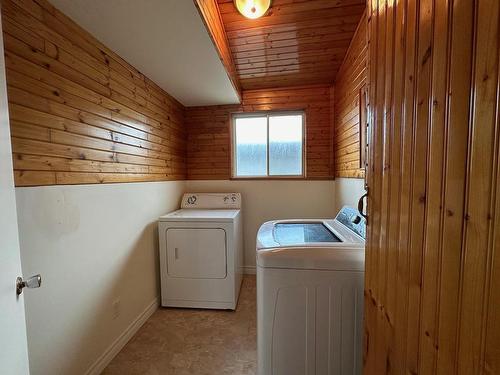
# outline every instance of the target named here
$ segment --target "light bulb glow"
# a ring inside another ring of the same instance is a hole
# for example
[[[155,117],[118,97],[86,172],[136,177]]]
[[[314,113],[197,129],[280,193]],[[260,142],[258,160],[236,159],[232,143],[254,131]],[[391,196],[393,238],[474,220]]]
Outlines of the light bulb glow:
[[[251,19],[255,19],[261,17],[266,13],[270,6],[271,0],[234,0],[234,3],[239,12],[244,16]]]

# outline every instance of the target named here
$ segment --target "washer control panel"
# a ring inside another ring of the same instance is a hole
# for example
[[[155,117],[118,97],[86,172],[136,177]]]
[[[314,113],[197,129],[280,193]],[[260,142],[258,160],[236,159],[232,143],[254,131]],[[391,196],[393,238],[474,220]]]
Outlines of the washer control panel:
[[[241,209],[241,193],[185,193],[182,199],[181,208],[213,209]]]
[[[359,213],[356,209],[346,206],[344,206],[337,215],[335,219],[341,223],[352,231],[360,236],[365,239],[366,237],[366,221],[363,217],[359,215]]]

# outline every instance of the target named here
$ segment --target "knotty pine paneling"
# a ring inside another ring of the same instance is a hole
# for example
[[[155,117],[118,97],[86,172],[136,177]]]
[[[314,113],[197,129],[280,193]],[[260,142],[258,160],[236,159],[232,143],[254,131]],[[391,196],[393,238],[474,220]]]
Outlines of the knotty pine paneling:
[[[339,70],[335,83],[334,116],[334,139],[335,173],[335,177],[349,177],[360,178],[364,177],[364,169],[360,168],[360,90],[366,84],[367,68],[366,14],[363,14],[350,45],[345,58]]]
[[[500,3],[496,0],[454,1],[422,0],[418,1],[370,0],[368,10],[368,37],[369,43],[368,72],[371,133],[368,178],[368,231],[366,255],[364,374],[500,374],[500,305],[498,295],[500,284],[500,196],[499,42]]]
[[[4,39],[15,178],[17,186],[174,180],[186,178],[185,156],[186,146],[183,106],[134,68],[61,13],[45,0],[1,0]]]
[[[327,86],[312,86],[284,89],[243,91],[243,98],[242,105],[195,107],[187,108],[185,120],[188,131],[188,146],[187,159],[188,179],[231,179],[231,144],[230,125],[231,113],[242,112],[293,110],[305,110],[306,120],[306,178],[328,179],[333,177],[332,142],[332,127],[330,95],[331,88]]]
[[[365,7],[365,0],[272,0],[270,10],[263,16],[257,19],[247,19],[238,12],[231,0],[218,0],[220,11],[235,63],[238,75],[243,89],[273,89],[279,87],[319,84],[332,84],[345,55]]]

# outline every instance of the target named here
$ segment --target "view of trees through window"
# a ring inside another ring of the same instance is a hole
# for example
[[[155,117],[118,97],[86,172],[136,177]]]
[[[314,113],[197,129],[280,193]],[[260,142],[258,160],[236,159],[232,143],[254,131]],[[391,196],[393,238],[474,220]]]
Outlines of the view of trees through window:
[[[234,151],[235,177],[293,176],[301,176],[303,172],[303,113],[271,114],[258,115],[252,114],[236,115],[233,120],[234,142]]]

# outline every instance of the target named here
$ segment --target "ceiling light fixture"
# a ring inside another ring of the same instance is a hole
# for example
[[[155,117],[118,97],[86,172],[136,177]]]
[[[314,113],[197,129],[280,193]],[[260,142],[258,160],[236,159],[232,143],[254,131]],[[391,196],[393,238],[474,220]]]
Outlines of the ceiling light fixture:
[[[261,17],[266,13],[270,6],[272,0],[234,0],[234,3],[239,12],[244,16],[251,19],[255,19]]]

